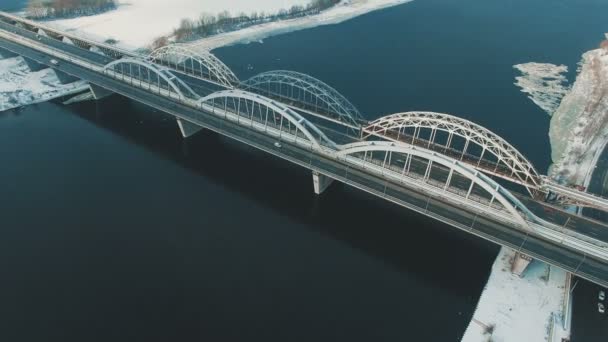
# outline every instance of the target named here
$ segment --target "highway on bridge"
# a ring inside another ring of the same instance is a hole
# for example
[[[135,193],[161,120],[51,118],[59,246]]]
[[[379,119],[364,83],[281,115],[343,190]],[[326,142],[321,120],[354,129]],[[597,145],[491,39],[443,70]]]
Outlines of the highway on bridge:
[[[155,108],[187,122],[217,132],[328,177],[350,185],[488,240],[514,249],[538,259],[563,268],[581,277],[604,286],[608,286],[608,260],[572,245],[567,244],[570,237],[576,237],[590,246],[591,250],[605,251],[604,243],[608,242],[608,229],[604,224],[567,213],[555,207],[518,195],[529,209],[546,220],[562,227],[560,238],[552,241],[532,230],[514,228],[513,220],[504,220],[492,213],[499,212],[482,207],[478,210],[474,205],[463,205],[453,198],[445,188],[443,194],[424,188],[377,171],[372,164],[365,162],[352,162],[346,158],[336,158],[327,153],[322,153],[298,141],[298,129],[295,140],[285,139],[254,129],[253,113],[250,126],[228,118],[228,111],[224,112],[224,117],[215,113],[215,109],[202,105],[197,109],[177,97],[165,96],[165,91],[145,89],[90,68],[72,60],[73,58],[102,67],[116,59],[50,38],[29,31],[0,21],[0,47],[84,80],[102,88]],[[435,169],[411,157],[412,168],[423,174],[426,167],[428,178],[451,177],[453,170],[445,165]],[[194,77],[180,75],[193,89],[205,90],[205,95],[218,90],[218,84],[205,82]],[[448,180],[449,187],[466,189],[468,184],[464,178],[456,179],[453,184]],[[57,49],[71,58],[60,58],[42,47]],[[14,33],[29,39],[27,44],[13,38]],[[490,207],[495,206],[494,197],[489,202]],[[471,192],[479,191],[471,186],[467,199]],[[59,64],[51,63],[53,59],[60,60]],[[430,254],[434,246],[429,246]]]

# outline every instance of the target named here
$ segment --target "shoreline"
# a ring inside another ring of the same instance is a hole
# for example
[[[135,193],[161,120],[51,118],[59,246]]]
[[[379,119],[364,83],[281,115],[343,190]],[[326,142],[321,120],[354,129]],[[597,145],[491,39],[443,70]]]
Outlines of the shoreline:
[[[608,103],[604,98],[607,93],[608,77],[608,46],[585,52],[582,56],[580,70],[570,91],[562,100],[559,107],[552,116],[549,135],[551,140],[553,164],[550,169],[549,175],[557,180],[566,184],[580,185],[587,186],[597,161],[608,141],[608,116],[606,110]]]
[[[266,38],[278,35],[316,27],[320,26],[338,24],[368,13],[375,11],[411,2],[414,0],[376,0],[372,2],[371,0],[353,0],[347,3],[342,3],[313,16],[304,17],[280,21],[276,21],[252,26],[244,29],[223,33],[186,43],[184,43],[192,48],[208,51],[222,47],[238,44],[246,44],[254,42],[259,42]]]
[[[98,15],[68,19],[44,21],[46,25],[77,34],[99,42],[112,38],[118,41],[117,46],[132,51],[136,51],[147,48],[160,36],[170,36],[173,29],[179,25],[179,21],[186,18],[192,19],[193,13],[204,13],[205,8],[201,8],[199,3],[188,0],[182,0],[185,9],[176,10],[175,6],[143,5],[137,1],[132,2],[121,2],[118,9]],[[183,43],[191,47],[206,50],[242,43],[247,43],[261,40],[268,37],[324,25],[337,24],[374,11],[407,3],[414,0],[344,0],[338,4],[319,13],[314,15],[259,24],[238,30],[222,33],[192,41]],[[227,6],[219,1],[211,4],[211,11],[218,10],[212,6]],[[231,12],[237,12],[245,9],[234,7]],[[140,28],[133,31],[132,26]],[[292,0],[296,2],[301,0]]]

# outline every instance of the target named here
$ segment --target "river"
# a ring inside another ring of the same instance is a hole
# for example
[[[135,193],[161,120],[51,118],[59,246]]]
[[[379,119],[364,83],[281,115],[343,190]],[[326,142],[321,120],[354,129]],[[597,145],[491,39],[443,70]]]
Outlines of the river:
[[[6,341],[58,340],[66,341],[237,340],[295,341],[459,341],[473,313],[498,247],[337,183],[318,199],[312,193],[312,178],[305,171],[206,131],[183,141],[175,124],[166,116],[122,98],[113,98],[70,106],[46,103],[0,114],[0,194],[0,260],[2,311],[0,335]],[[215,53],[243,79],[258,72],[275,69],[289,69],[311,74],[340,90],[369,119],[396,112],[414,110],[446,112],[476,121],[505,137],[544,172],[550,164],[549,117],[514,87],[514,64],[531,61],[568,64],[571,78],[582,53],[596,46],[606,28],[607,2],[590,0],[550,2],[545,0],[483,1],[420,0],[339,24],[282,35],[258,43],[221,48]]]

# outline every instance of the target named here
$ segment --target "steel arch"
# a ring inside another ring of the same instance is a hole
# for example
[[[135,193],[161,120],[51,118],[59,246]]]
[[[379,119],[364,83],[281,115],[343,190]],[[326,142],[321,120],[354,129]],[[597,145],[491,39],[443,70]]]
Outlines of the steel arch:
[[[465,164],[459,161],[431,151],[406,144],[397,142],[381,141],[364,141],[341,146],[341,150],[336,153],[340,156],[347,156],[355,153],[377,151],[399,153],[418,157],[436,163],[460,174],[479,186],[491,195],[508,210],[515,220],[525,228],[533,230],[526,221],[526,219],[536,222],[537,218],[527,207],[506,189],[487,176]]]
[[[136,65],[145,69],[167,82],[168,86],[171,87],[178,95],[187,98],[197,99],[201,97],[193,91],[188,85],[172,73],[166,68],[134,58],[122,58],[108,64],[103,67],[104,71],[110,70],[116,72],[115,67],[122,65]],[[130,77],[133,75],[127,74],[122,74]]]
[[[163,65],[168,64],[167,66],[171,67],[171,64],[175,65],[177,71],[180,71],[178,66],[182,64],[185,72],[188,68],[187,62],[190,61],[190,67],[192,70],[192,74],[196,74],[194,62],[198,63],[200,67],[200,76],[204,77],[202,67],[206,68],[211,80],[218,83],[224,87],[232,89],[240,82],[234,73],[218,58],[209,52],[198,52],[183,44],[172,44],[157,49],[148,55],[147,60]]]
[[[276,102],[273,100],[260,95],[241,90],[226,90],[213,93],[203,98],[198,101],[199,105],[206,104],[216,107],[214,101],[215,99],[228,98],[248,100],[265,107],[280,115],[286,119],[291,123],[305,135],[315,147],[320,148],[323,146],[329,147],[333,149],[337,149],[337,145],[322,132],[321,130],[298,113],[284,105]]]
[[[360,122],[364,118],[353,104],[332,87],[321,81],[308,75],[292,71],[280,70],[261,73],[243,82],[245,89],[266,92],[271,96],[273,95],[282,98],[294,101],[304,101],[306,105],[319,107],[319,104],[324,105],[330,113],[336,115],[334,119],[360,128]],[[298,95],[303,95],[303,98],[295,98],[294,90],[298,90]],[[283,94],[283,86],[290,95]],[[310,95],[308,98],[306,94]]]
[[[530,189],[538,189],[542,184],[539,174],[530,161],[525,158],[518,150],[501,137],[489,130],[475,123],[452,115],[432,112],[422,112],[416,111],[394,114],[380,118],[370,123],[364,130],[366,138],[372,135],[379,136],[394,141],[400,141],[386,133],[393,132],[400,132],[406,128],[412,128],[419,133],[421,129],[431,130],[431,136],[434,140],[436,131],[442,131],[449,134],[447,147],[449,147],[451,137],[455,135],[465,139],[465,146],[463,156],[470,141],[482,148],[481,160],[486,152],[493,154],[498,161],[497,165],[501,163],[507,166],[520,183]]]

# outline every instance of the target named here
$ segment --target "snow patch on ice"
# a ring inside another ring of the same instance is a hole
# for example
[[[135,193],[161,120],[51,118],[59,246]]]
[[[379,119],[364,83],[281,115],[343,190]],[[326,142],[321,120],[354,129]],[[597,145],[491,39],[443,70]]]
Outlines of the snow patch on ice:
[[[32,73],[21,56],[0,60],[0,111],[2,111],[34,103],[45,101],[77,91],[86,89],[87,85],[84,81],[79,81],[65,85],[60,82],[53,70],[49,68]]]
[[[513,250],[503,247],[493,265],[491,275],[484,289],[473,317],[461,342],[505,342],[518,341],[522,342],[561,341],[561,337],[567,337],[568,333],[563,330],[561,321],[564,301],[566,292],[566,271],[541,262],[533,261],[528,267],[521,278],[511,273],[511,263],[515,253]]]
[[[521,72],[522,76],[516,77],[515,85],[521,88],[522,92],[528,94],[528,98],[530,99],[542,109],[550,115],[557,109],[562,99],[568,93],[567,79],[564,74],[568,72],[568,67],[564,65],[557,65],[546,63],[533,63],[518,64],[513,67]]]

